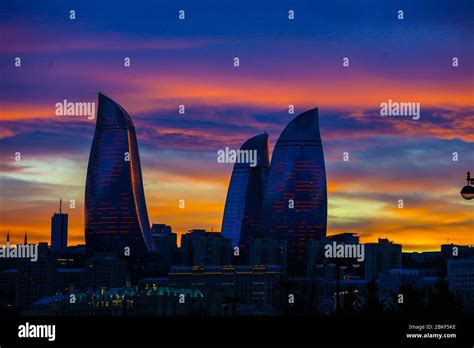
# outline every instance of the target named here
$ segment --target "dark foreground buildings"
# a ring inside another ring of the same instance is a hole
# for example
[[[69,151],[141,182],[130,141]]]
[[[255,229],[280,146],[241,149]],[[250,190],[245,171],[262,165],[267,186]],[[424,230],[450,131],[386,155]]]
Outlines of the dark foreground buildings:
[[[86,244],[90,251],[112,251],[122,256],[128,251],[131,257],[143,255],[154,250],[146,207],[138,148],[134,125],[129,115],[121,106],[103,94],[99,94],[99,100],[95,134],[91,149],[87,173],[85,196],[85,232]]]
[[[196,266],[213,265],[227,265],[232,263],[232,252],[230,239],[226,238],[220,232],[208,232],[204,230],[194,229],[183,235],[181,239],[180,257],[182,265]]]

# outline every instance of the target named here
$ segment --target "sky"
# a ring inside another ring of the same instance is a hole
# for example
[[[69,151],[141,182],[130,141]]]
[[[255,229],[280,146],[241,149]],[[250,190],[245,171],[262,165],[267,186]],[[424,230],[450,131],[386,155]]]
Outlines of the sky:
[[[9,230],[13,242],[20,242],[27,231],[31,242],[49,241],[51,215],[58,210],[60,196],[69,218],[69,245],[84,243],[84,221],[83,206],[87,163],[95,127],[95,119],[55,116],[55,104],[64,100],[75,102],[96,102],[99,91],[121,104],[132,117],[137,132],[148,212],[151,223],[167,223],[179,234],[196,227],[220,232],[225,199],[233,164],[218,164],[216,153],[227,146],[236,150],[249,138],[265,131],[270,135],[270,150],[286,125],[296,114],[318,106],[328,182],[328,234],[356,232],[364,243],[386,238],[403,244],[403,251],[439,250],[440,243],[474,244],[474,201],[464,201],[459,194],[468,170],[474,170],[474,1],[330,1],[108,1],[4,1],[0,3],[0,243]],[[380,104],[389,100],[420,103],[421,118],[380,116]],[[178,19],[178,11],[185,10],[185,20]],[[288,114],[288,105],[295,106],[295,115]],[[294,20],[288,20],[288,10],[294,10]],[[124,57],[130,57],[130,67],[124,67]],[[185,105],[185,114],[178,113],[179,105]],[[21,58],[21,67],[14,66],[16,57]],[[343,57],[349,58],[349,66],[343,67]],[[179,208],[179,200],[185,200],[185,209]],[[453,57],[457,57],[459,65],[453,68]],[[75,20],[70,19],[70,10],[75,10]],[[349,153],[349,161],[343,161],[344,152]],[[398,19],[398,11],[403,10],[403,20]],[[233,66],[237,56],[241,65]],[[22,160],[14,160],[18,152]]]

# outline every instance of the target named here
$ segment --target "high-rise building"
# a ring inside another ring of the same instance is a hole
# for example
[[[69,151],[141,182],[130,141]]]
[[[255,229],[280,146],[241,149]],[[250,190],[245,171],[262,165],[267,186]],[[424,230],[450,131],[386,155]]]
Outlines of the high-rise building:
[[[377,243],[365,243],[365,256],[364,265],[365,279],[370,280],[374,279],[379,274],[389,269],[400,269],[402,266],[402,246],[386,239],[379,238]]]
[[[305,270],[308,242],[312,240],[319,240],[325,237],[327,224],[327,197],[325,163],[319,128],[318,110],[314,108],[299,115],[290,122],[281,134],[274,148],[264,201],[263,212],[263,229],[266,237],[288,241],[288,266],[290,272],[301,270]]]
[[[269,170],[269,155],[268,134],[264,133],[249,139],[241,146],[240,151],[256,151],[256,161],[255,165],[248,163],[235,163],[229,185],[223,219],[222,228],[222,233],[225,237],[230,238],[233,247],[238,246],[242,248],[247,248],[253,239],[262,237],[262,213],[264,192]]]
[[[226,238],[219,232],[206,232],[205,230],[195,229],[181,236],[181,246],[180,250],[181,256],[181,263],[184,265],[195,266],[202,266],[207,265],[211,266],[220,265],[227,265],[231,263],[232,255],[232,251],[230,239]]]
[[[172,232],[171,226],[164,224],[153,224],[151,229],[152,235],[153,240],[155,245],[155,250],[158,255],[160,255],[161,259],[160,265],[164,271],[168,272],[170,266],[176,264],[177,258],[178,249],[177,244],[177,234]]]
[[[59,213],[54,213],[51,219],[51,251],[56,252],[63,251],[67,249],[68,230],[68,214],[62,214],[62,200],[60,200],[60,208]]]
[[[96,127],[88,165],[85,195],[85,232],[86,244],[89,250],[98,251],[112,251],[123,256],[127,246],[131,257],[146,254],[154,249],[147,212],[143,186],[138,146],[133,122],[127,112],[117,103],[103,94],[99,94],[99,100]]]

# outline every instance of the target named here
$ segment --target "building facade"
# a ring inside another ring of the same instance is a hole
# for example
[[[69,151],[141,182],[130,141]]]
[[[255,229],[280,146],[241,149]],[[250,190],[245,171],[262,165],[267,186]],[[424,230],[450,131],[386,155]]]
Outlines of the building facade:
[[[59,252],[67,250],[68,230],[68,214],[63,214],[61,208],[61,202],[60,205],[60,213],[54,213],[51,219],[51,251],[55,252]]]
[[[467,313],[474,314],[474,257],[471,257],[463,259],[452,259],[448,260],[448,278],[451,290],[462,299],[464,310]]]
[[[375,278],[381,273],[389,269],[398,269],[402,268],[402,246],[386,239],[379,238],[378,243],[365,243],[365,256],[364,265],[365,279],[369,280],[369,281]]]
[[[262,313],[271,314],[277,306],[278,288],[282,273],[281,267],[273,265],[257,265],[253,266],[237,266],[173,267],[170,269],[169,278],[170,286],[175,287],[184,287],[202,290],[208,296],[222,297],[227,304],[233,304],[239,307],[240,311],[244,311],[246,306],[250,306],[252,314]]]
[[[88,249],[95,251],[113,251],[120,255],[124,255],[124,249],[128,246],[131,256],[143,255],[154,250],[146,206],[137,141],[133,122],[125,110],[117,103],[103,94],[99,94],[99,100],[96,127],[88,164],[85,195],[85,238]]]
[[[164,224],[153,224],[151,230],[156,252],[160,260],[160,264],[162,273],[168,272],[170,266],[177,263],[178,250],[177,243],[177,234],[172,232],[172,227]]]
[[[284,272],[287,268],[287,241],[283,240],[269,239],[256,239],[251,242],[250,247],[249,254],[249,258],[248,258],[250,265],[277,265],[281,267]]]
[[[246,249],[254,238],[258,238],[262,236],[262,220],[263,198],[269,170],[269,155],[268,134],[264,133],[247,140],[240,148],[241,151],[256,151],[257,159],[255,166],[251,166],[251,163],[235,163],[233,169],[228,189],[222,224],[222,233],[225,237],[230,238],[233,247],[238,246],[243,249]]]
[[[195,266],[202,266],[206,265],[210,266],[231,264],[232,260],[232,251],[230,239],[225,237],[219,232],[207,232],[204,230],[194,229],[181,236],[181,241],[180,256],[182,265]]]
[[[267,187],[265,193],[263,212],[263,228],[265,237],[288,241],[288,265],[290,270],[304,270],[307,259],[307,245],[309,241],[322,239],[326,236],[327,218],[327,198],[326,177],[324,157],[319,128],[319,118],[317,109],[312,109],[297,116],[290,122],[281,134],[273,151]]]

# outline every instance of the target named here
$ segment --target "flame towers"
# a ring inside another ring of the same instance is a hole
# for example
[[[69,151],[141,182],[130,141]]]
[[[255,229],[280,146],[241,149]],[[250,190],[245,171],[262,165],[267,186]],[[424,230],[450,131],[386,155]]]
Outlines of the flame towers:
[[[269,170],[269,155],[268,134],[265,133],[251,138],[244,143],[239,151],[256,151],[257,157],[256,165],[252,167],[249,163],[235,163],[234,166],[228,190],[222,225],[222,232],[224,236],[231,239],[233,246],[238,246],[245,249],[251,240],[262,236],[262,231],[261,220],[262,222],[263,197]]]
[[[289,268],[297,269],[306,263],[307,247],[307,241],[323,239],[326,235],[327,219],[327,197],[325,163],[319,128],[318,109],[312,109],[297,116],[290,122],[281,134],[274,148],[265,196],[263,204],[263,229],[267,238],[288,240],[288,264]]]
[[[327,195],[325,163],[319,128],[318,109],[312,109],[297,116],[288,124],[281,134],[274,148],[270,167],[268,157],[268,135],[264,134],[251,138],[242,146],[241,150],[258,149],[258,164],[253,169],[249,164],[235,163],[227,195],[222,227],[222,233],[232,240],[232,244],[245,249],[253,239],[269,239],[287,241],[288,272],[299,273],[306,270],[308,241],[321,240],[326,236],[327,220]]]
[[[96,127],[88,164],[85,194],[85,232],[86,244],[89,249],[95,251],[113,251],[123,255],[127,246],[131,255],[139,256],[154,250],[151,234],[144,193],[138,147],[134,125],[128,113],[117,103],[103,94],[99,94],[99,100]]]

